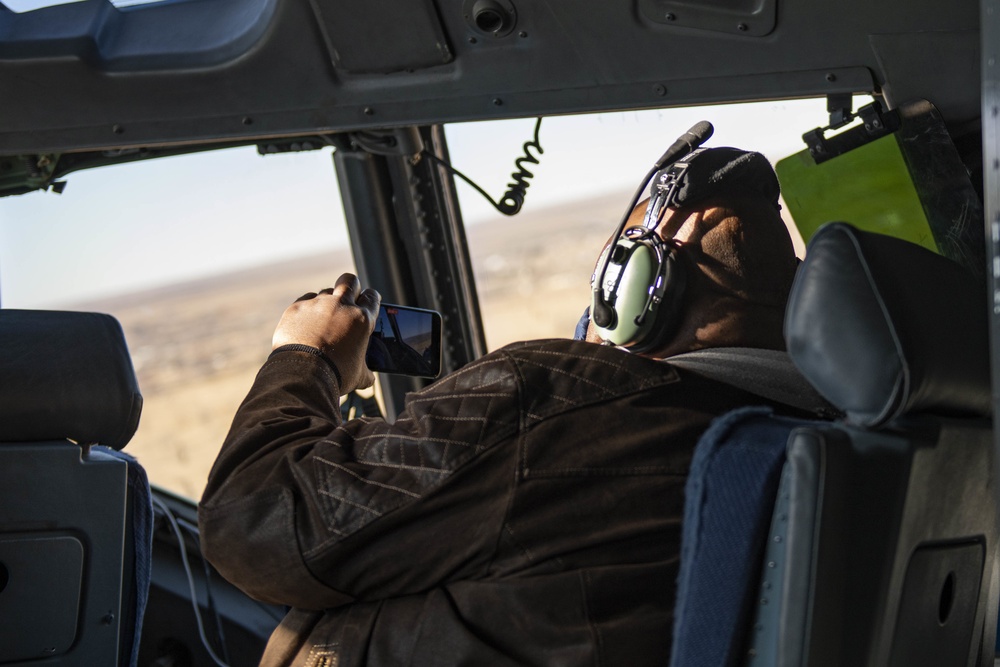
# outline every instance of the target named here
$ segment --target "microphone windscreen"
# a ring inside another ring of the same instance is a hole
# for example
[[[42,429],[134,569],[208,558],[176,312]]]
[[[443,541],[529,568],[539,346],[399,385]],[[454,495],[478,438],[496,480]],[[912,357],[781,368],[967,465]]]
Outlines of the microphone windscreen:
[[[714,127],[707,121],[700,121],[679,137],[665,152],[655,164],[655,169],[660,170],[691,153],[711,137],[714,132]]]

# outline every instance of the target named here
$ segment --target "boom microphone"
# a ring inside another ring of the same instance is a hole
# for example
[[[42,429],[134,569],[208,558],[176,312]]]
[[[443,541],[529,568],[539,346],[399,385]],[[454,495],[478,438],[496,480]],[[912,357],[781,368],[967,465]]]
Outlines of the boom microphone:
[[[655,163],[655,170],[661,170],[692,152],[710,138],[714,132],[714,126],[709,121],[700,121],[677,139]]]

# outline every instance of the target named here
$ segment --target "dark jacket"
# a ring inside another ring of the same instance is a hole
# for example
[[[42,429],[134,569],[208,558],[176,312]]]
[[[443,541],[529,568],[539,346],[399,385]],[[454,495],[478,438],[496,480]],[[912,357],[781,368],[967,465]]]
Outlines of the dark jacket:
[[[405,410],[393,424],[366,418],[341,424],[336,377],[324,360],[305,352],[279,352],[264,365],[239,412],[210,476],[199,513],[204,553],[226,578],[257,599],[295,607],[270,642],[262,665],[330,666],[379,665],[659,665],[668,661],[685,479],[695,442],[713,417],[739,405],[763,402],[742,391],[659,362],[585,342],[550,340],[515,344],[494,352],[408,397]]]

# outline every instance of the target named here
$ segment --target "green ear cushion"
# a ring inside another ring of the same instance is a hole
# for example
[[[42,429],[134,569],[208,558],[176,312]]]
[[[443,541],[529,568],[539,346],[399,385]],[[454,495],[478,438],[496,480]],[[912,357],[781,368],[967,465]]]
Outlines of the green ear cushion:
[[[619,264],[610,263],[606,275],[606,280],[615,275],[615,269],[622,269],[622,274],[619,280],[614,306],[615,318],[608,328],[594,326],[600,336],[616,345],[626,345],[645,338],[656,318],[647,316],[641,326],[635,324],[635,320],[642,312],[648,298],[649,287],[654,282],[657,269],[657,260],[655,252],[646,245],[626,239],[620,239],[616,244],[625,250],[625,259]]]

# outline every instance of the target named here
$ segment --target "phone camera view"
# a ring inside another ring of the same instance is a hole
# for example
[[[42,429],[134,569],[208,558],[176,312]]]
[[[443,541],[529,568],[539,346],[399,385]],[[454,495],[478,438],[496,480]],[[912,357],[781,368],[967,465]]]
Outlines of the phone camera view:
[[[382,303],[374,330],[370,338],[366,356],[366,364],[372,371],[423,377],[437,377],[440,371],[441,349],[441,317],[434,311]]]

